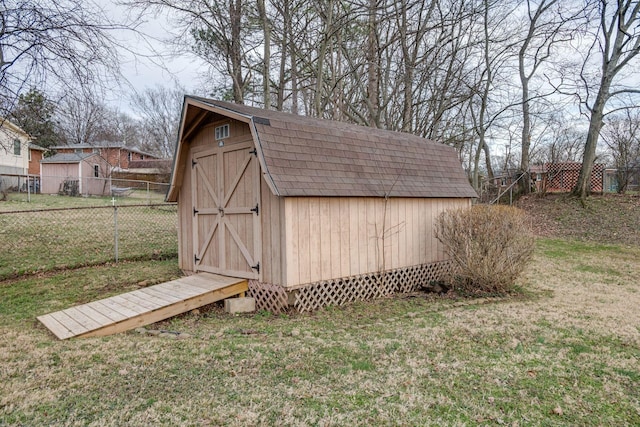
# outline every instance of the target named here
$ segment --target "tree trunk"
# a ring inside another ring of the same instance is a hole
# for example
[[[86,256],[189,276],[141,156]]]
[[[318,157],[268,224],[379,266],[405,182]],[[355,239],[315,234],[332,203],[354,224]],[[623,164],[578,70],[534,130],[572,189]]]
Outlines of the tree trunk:
[[[330,36],[333,26],[333,10],[334,6],[333,1],[329,1],[326,5],[326,16],[323,27],[323,31],[321,35],[322,40],[318,49],[318,54],[316,74],[316,83],[314,103],[315,117],[322,117],[324,107],[323,102],[323,97],[325,57],[330,41]]]
[[[530,115],[529,92],[529,79],[525,76],[524,69],[523,52],[521,51],[519,56],[520,66],[520,76],[522,87],[522,114],[523,114],[521,150],[520,169],[520,173],[525,175],[519,184],[521,194],[528,194],[530,190],[529,163],[529,155],[531,139],[531,126]]]
[[[379,93],[378,89],[379,83],[379,65],[378,67],[379,56],[376,13],[377,13],[377,0],[369,0],[368,13],[367,53],[367,75],[368,79],[367,94],[367,102],[369,114],[368,123],[370,127],[380,128],[379,117]]]
[[[244,81],[242,71],[242,48],[240,39],[241,35],[242,0],[231,0],[229,4],[229,13],[231,26],[230,30],[231,34],[231,50],[230,54],[231,66],[231,71],[233,83],[233,94],[234,102],[238,104],[243,104],[244,100]]]
[[[271,31],[270,25],[266,11],[265,4],[265,0],[258,0],[258,9],[262,26],[264,38],[263,77],[263,93],[264,109],[271,109],[270,79],[270,60],[271,52],[270,54]]]
[[[409,51],[407,8],[407,1],[403,0],[400,7],[401,18],[401,22],[399,27],[400,39],[402,50],[404,66],[403,93],[403,104],[402,125],[401,130],[404,132],[411,132],[412,128],[413,106],[413,86],[414,69],[415,65],[412,60]]]
[[[582,166],[576,185],[572,191],[572,195],[579,197],[583,201],[590,193],[591,175],[595,161],[597,144],[603,123],[604,111],[607,102],[611,96],[611,86],[614,78],[625,66],[629,66],[631,60],[640,53],[640,37],[633,31],[629,29],[633,26],[637,26],[637,22],[640,17],[640,3],[632,0],[618,0],[614,14],[608,15],[605,1],[601,0],[600,17],[600,29],[603,39],[600,43],[602,58],[602,74],[596,100],[590,110],[590,122],[588,135],[585,143]],[[628,92],[620,89],[617,94]]]
[[[602,82],[595,102],[591,112],[590,123],[584,150],[582,165],[576,184],[571,194],[583,200],[591,193],[591,176],[596,156],[596,150],[600,132],[603,124],[604,109],[608,96],[610,85],[610,81],[607,75],[603,75]]]

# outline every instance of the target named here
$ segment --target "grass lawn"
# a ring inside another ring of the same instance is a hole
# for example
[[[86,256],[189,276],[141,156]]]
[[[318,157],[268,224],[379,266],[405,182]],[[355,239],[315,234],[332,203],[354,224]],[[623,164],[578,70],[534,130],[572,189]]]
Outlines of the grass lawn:
[[[0,280],[27,274],[103,263],[113,261],[115,257],[114,233],[115,228],[114,211],[109,198],[85,198],[58,196],[35,195],[31,202],[12,200],[0,203]],[[131,206],[130,202],[137,199],[131,198],[124,204],[118,201],[117,229],[118,233],[118,259],[173,257],[177,256],[177,208],[169,205],[159,207],[149,206],[140,199],[136,201],[142,205]],[[20,213],[5,213],[16,210]],[[57,209],[44,211],[40,209]]]
[[[418,294],[287,316],[264,313],[231,317],[215,307],[162,322],[153,327],[190,334],[186,340],[175,340],[131,332],[108,337],[59,341],[35,321],[37,315],[135,288],[153,281],[169,280],[179,275],[175,260],[135,262],[59,272],[0,283],[0,425],[185,425],[204,426],[289,425],[293,426],[396,425],[640,425],[640,247],[621,244],[597,244],[564,239],[540,238],[535,259],[519,284],[525,293],[506,299],[461,300]]]
[[[112,206],[112,199],[114,199],[118,205],[137,204],[152,204],[163,203],[165,194],[162,192],[139,190],[135,190],[127,196],[118,196],[114,197],[108,196],[75,197],[43,194],[33,194],[29,195],[25,193],[9,193],[7,201],[0,201],[0,212],[45,209],[84,207],[107,206]]]

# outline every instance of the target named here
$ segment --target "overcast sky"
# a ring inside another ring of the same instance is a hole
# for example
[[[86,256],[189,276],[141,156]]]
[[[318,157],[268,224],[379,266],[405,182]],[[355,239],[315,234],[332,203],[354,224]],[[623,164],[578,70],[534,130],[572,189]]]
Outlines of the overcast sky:
[[[149,37],[144,38],[131,31],[120,31],[114,34],[117,39],[123,46],[119,51],[122,72],[125,79],[131,84],[132,88],[123,87],[121,91],[114,91],[109,102],[123,111],[129,112],[130,107],[126,94],[132,90],[140,91],[159,85],[173,88],[177,83],[189,93],[198,92],[199,81],[198,76],[203,70],[201,62],[193,55],[170,56],[168,47],[161,41],[171,37],[171,26],[166,16],[159,16],[155,18],[148,17],[146,23],[138,28]],[[117,21],[122,22],[126,19],[126,10],[120,6],[115,5],[112,0],[103,0],[99,2]],[[164,57],[158,57],[155,53],[160,53]]]

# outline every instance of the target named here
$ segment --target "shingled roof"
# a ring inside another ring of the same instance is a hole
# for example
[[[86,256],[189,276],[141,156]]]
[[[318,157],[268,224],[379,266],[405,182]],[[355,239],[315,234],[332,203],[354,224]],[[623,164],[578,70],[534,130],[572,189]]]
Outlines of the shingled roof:
[[[195,108],[243,120],[251,126],[257,148],[260,154],[263,171],[273,192],[280,196],[394,197],[464,198],[477,196],[469,183],[454,149],[411,134],[395,132],[251,107],[206,99],[185,96],[182,122],[179,135],[181,139],[185,128],[196,116],[196,112],[188,110]],[[168,195],[169,200],[173,199],[172,192],[176,191],[175,172],[182,145],[181,140],[177,149],[171,188]]]
[[[42,163],[79,163],[85,159],[98,155],[95,153],[58,153],[50,157],[45,158],[40,161]]]

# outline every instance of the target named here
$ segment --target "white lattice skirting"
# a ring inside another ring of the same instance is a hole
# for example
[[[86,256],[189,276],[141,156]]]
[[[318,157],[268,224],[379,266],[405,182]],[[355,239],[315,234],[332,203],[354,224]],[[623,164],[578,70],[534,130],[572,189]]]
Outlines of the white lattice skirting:
[[[361,275],[312,283],[296,290],[295,295],[294,308],[300,312],[311,311],[330,305],[342,305],[353,302],[378,298],[397,293],[406,293],[414,291],[424,284],[441,279],[451,266],[451,260],[432,263]],[[281,286],[262,283],[255,281],[250,281],[248,294],[256,299],[256,309],[278,313],[286,311],[288,307],[287,291]]]

